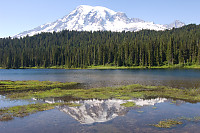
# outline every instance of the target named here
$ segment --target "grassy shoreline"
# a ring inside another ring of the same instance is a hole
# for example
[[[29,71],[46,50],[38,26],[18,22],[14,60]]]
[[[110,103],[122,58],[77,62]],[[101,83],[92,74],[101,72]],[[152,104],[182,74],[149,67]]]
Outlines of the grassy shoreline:
[[[72,70],[75,69],[75,70],[78,69],[90,69],[88,70],[93,69],[200,69],[200,65],[183,65],[185,66],[181,65],[177,64],[178,65],[173,65],[167,66],[169,65],[157,66],[150,66],[152,67],[146,66],[116,66],[106,65],[92,66],[88,66],[84,68],[68,68],[64,66],[59,66],[43,67],[21,67],[16,69],[72,69]],[[0,68],[1,69],[7,69],[7,68],[1,67]],[[16,68],[9,68],[10,69],[14,69]]]

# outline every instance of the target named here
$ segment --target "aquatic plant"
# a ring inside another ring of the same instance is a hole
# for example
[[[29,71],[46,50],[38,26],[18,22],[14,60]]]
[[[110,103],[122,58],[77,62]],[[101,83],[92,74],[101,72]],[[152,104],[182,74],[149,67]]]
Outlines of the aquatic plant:
[[[158,108],[154,106],[153,108],[152,106],[152,109],[156,109]]]
[[[125,102],[127,103],[120,104],[121,106],[128,107],[133,107],[137,105],[133,102]]]
[[[183,116],[181,117],[180,117],[173,119],[168,119],[158,122],[158,124],[149,124],[152,126],[162,128],[171,128],[176,126],[177,125],[183,124],[184,121],[193,122],[200,122],[200,116],[191,117],[187,117]]]
[[[184,124],[180,121],[179,121],[172,119],[166,119],[168,120],[161,121],[157,124],[153,124],[151,125],[157,127],[162,128],[168,128],[175,127],[177,125]]]

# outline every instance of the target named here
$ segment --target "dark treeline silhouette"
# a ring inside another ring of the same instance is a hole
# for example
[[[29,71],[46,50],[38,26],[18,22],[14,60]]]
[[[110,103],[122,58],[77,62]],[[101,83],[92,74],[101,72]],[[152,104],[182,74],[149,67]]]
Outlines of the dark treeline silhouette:
[[[44,33],[29,37],[19,38],[21,39],[13,38],[0,38],[0,67],[6,68],[33,67],[42,67],[61,66],[67,68],[85,68],[89,66],[96,65],[128,66],[142,66],[149,67],[154,66],[173,65],[180,64],[180,66],[187,65],[196,65],[200,64],[200,25],[191,24],[181,28],[163,31],[155,31],[145,30],[137,32],[111,32],[107,31],[89,32],[67,31],[67,30],[57,33]]]

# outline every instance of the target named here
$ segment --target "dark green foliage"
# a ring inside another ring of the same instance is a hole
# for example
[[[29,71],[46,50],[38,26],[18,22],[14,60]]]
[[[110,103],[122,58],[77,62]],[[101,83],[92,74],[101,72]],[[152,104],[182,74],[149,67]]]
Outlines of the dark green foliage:
[[[26,37],[18,39],[4,38],[0,39],[0,67],[7,68],[16,68],[39,67],[47,67],[58,66],[61,68],[85,68],[89,66],[103,65],[120,66],[142,66],[146,67],[161,66],[173,66],[177,64],[180,66],[199,65],[200,61],[200,25],[189,25],[181,28],[163,31],[155,31],[145,30],[138,32],[120,32],[122,33],[114,32],[91,32],[65,31],[57,33],[44,33],[36,35],[32,37]]]

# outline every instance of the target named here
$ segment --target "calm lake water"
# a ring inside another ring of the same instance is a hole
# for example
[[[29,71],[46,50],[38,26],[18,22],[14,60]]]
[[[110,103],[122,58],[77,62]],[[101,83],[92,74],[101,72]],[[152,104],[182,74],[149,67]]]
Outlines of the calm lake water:
[[[141,107],[127,108],[119,105],[126,102],[128,100],[119,100],[115,99],[103,100],[99,100],[95,99],[91,100],[72,100],[73,103],[81,103],[80,107],[59,106],[52,110],[41,112],[22,118],[15,118],[14,120],[6,122],[0,122],[0,133],[30,133],[28,132],[53,133],[57,132],[62,133],[70,132],[68,133],[103,132],[115,132],[113,133],[122,132],[163,132],[192,132],[198,133],[199,131],[200,122],[194,122],[183,120],[183,124],[169,129],[162,129],[151,126],[150,124],[155,124],[162,120],[173,118],[186,117],[193,117],[200,116],[200,103],[189,103],[178,100],[175,102],[171,99],[159,98],[154,99],[133,99],[128,101],[132,101]],[[166,70],[162,69],[144,70],[74,70],[52,69],[34,69],[14,70],[12,69],[8,70],[0,69],[0,80],[44,80],[68,82],[77,82],[81,83],[81,88],[88,88],[125,85],[137,83],[147,85],[161,85],[180,88],[200,88],[200,70]],[[52,98],[35,101],[26,101],[22,100],[14,101],[7,99],[3,96],[0,96],[0,108],[5,107],[27,104],[37,102],[45,102],[49,103],[58,102],[63,102],[69,99],[54,99]]]
[[[192,70],[184,69],[186,70],[181,69],[173,70],[159,69],[143,70],[139,69],[133,70],[75,70],[53,69],[0,69],[0,80],[41,80],[39,81],[47,80],[51,81],[72,82],[77,82],[82,83],[83,87],[90,88],[98,87],[117,86],[124,85],[133,84],[137,83],[147,85],[161,85],[174,87],[181,88],[195,88],[200,87],[200,70]]]

